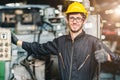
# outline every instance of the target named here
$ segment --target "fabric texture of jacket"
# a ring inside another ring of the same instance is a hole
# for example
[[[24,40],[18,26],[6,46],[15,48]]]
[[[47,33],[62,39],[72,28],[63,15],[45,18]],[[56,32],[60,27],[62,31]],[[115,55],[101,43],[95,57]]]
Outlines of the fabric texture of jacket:
[[[61,80],[92,80],[94,76],[96,69],[97,65],[97,61],[96,61],[94,52],[99,49],[99,42],[102,42],[99,39],[93,36],[86,34],[84,31],[76,37],[73,42],[70,35],[66,35],[56,38],[52,41],[50,41],[46,43],[40,44],[36,42],[31,43],[27,42],[23,42],[22,47],[24,49],[29,53],[36,55],[47,55],[51,54],[56,55],[58,56],[58,60],[59,70],[61,76]],[[108,52],[109,52],[110,56],[111,56],[112,60],[117,61],[119,61],[120,58],[114,54],[103,44],[102,43],[103,48]]]

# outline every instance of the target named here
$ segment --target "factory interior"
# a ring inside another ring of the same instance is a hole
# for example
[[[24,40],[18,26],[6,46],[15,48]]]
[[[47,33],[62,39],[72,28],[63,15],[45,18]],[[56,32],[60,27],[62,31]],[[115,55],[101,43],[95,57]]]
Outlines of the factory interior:
[[[89,12],[87,20],[83,28],[86,32],[87,33],[96,37],[102,40],[102,42],[108,46],[112,52],[113,52],[118,55],[120,55],[120,4],[120,0],[1,0],[0,3],[0,80],[60,80],[60,75],[58,69],[58,63],[57,59],[58,59],[56,55],[40,56],[28,56],[27,54],[28,52],[23,49],[22,48],[11,43],[11,32],[15,33],[18,39],[29,42],[35,42],[44,43],[48,41],[52,41],[53,39],[63,35],[67,34],[67,30],[66,26],[67,26],[65,17],[65,12],[69,4],[75,1],[77,1],[83,4]],[[120,80],[120,64],[116,64],[112,62],[107,62],[100,65],[99,78],[99,80]],[[28,63],[28,58],[30,58],[29,62]],[[36,79],[33,78],[35,77]]]

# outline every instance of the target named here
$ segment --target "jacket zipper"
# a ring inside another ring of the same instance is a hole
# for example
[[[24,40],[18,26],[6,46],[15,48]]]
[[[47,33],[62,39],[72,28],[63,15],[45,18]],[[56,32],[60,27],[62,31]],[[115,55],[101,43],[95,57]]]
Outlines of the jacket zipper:
[[[90,55],[88,54],[83,62],[78,68],[79,71],[84,65],[88,59]]]
[[[65,66],[63,58],[61,53],[59,53],[59,55],[63,65],[64,70],[65,68]]]
[[[72,49],[71,58],[70,62],[71,60],[70,65],[70,69],[69,80],[71,80],[72,69],[73,59],[73,49],[74,49],[73,45],[74,41],[72,41]]]

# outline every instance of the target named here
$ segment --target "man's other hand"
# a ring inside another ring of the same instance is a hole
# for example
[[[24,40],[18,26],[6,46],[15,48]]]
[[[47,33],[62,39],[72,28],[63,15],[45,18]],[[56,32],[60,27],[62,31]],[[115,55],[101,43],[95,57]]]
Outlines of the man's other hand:
[[[107,53],[104,49],[100,49],[100,50],[95,51],[95,57],[97,61],[97,62],[102,63],[109,61],[109,57],[110,57],[109,53]]]

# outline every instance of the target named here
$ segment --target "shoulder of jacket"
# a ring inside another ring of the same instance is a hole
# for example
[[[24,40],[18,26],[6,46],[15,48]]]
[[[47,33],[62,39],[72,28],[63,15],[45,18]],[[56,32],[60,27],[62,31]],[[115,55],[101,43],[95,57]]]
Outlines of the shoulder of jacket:
[[[65,39],[67,35],[64,35],[60,36],[56,38],[54,39],[58,41],[60,40],[64,40]]]
[[[85,34],[85,37],[92,40],[98,40],[100,39],[94,36],[89,34]]]
[[[61,39],[66,38],[67,35],[64,35],[57,37],[57,39]]]

